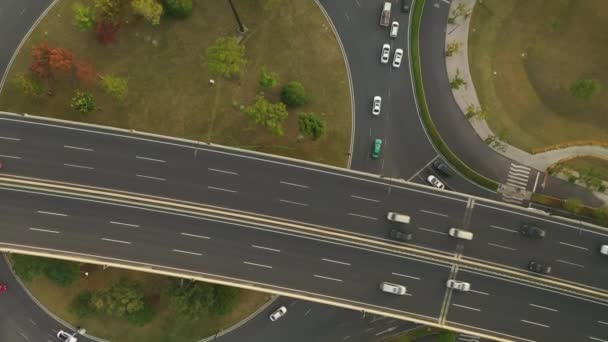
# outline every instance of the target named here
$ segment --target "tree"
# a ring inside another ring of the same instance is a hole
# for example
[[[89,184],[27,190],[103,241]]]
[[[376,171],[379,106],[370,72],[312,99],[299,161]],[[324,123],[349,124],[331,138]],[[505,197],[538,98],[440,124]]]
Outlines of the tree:
[[[263,126],[273,134],[279,136],[283,135],[282,123],[287,118],[288,114],[285,104],[281,103],[272,104],[262,94],[258,94],[254,103],[245,108],[245,112],[251,120],[255,123]]]
[[[131,0],[131,6],[134,12],[142,17],[148,21],[154,26],[160,25],[160,19],[163,13],[163,9],[162,5],[155,0]]]
[[[113,23],[117,24],[120,20],[122,5],[122,0],[95,0],[95,7],[103,21],[109,21]]]
[[[86,318],[92,315],[96,311],[92,305],[92,301],[93,293],[90,291],[86,290],[81,292],[75,297],[72,300],[68,309],[80,319]]]
[[[74,64],[75,57],[73,52],[68,49],[62,48],[57,47],[50,50],[49,59],[49,64],[52,69],[54,69],[66,72],[71,71]]]
[[[220,285],[214,285],[214,300],[212,304],[212,309],[213,313],[219,315],[223,315],[231,312],[238,300],[240,293],[240,289],[233,287],[226,286]]]
[[[64,287],[70,285],[78,278],[79,272],[79,265],[73,262],[61,260],[38,257],[26,255],[14,254],[12,258],[14,263],[13,268],[19,277],[26,281],[31,281],[34,277],[42,275],[57,285]]]
[[[579,214],[582,210],[584,206],[582,201],[580,199],[576,198],[567,198],[563,203],[563,208],[575,214]]]
[[[103,90],[109,95],[121,101],[125,99],[128,88],[128,82],[126,79],[112,75],[106,75],[101,77],[101,81]]]
[[[110,20],[103,19],[103,20],[97,22],[95,30],[96,37],[99,42],[104,45],[107,45],[114,42],[116,40],[118,33],[120,29],[120,23],[115,22]]]
[[[450,57],[451,56],[455,53],[457,53],[462,45],[462,43],[460,42],[451,42],[449,43],[448,43],[446,51],[446,56]]]
[[[307,135],[314,140],[316,140],[324,134],[325,130],[325,122],[319,118],[313,113],[298,113],[298,121],[299,131],[303,134]]]
[[[273,88],[278,82],[278,74],[275,72],[270,72],[263,68],[261,72],[260,77],[259,83],[263,88],[268,89]]]
[[[596,94],[600,89],[600,85],[599,81],[592,79],[582,79],[576,81],[572,83],[570,90],[572,95],[577,98],[585,100],[588,100]]]
[[[465,85],[466,87],[466,81],[462,78],[460,74],[459,69],[456,70],[456,74],[454,77],[450,82],[450,87],[453,89],[459,89],[461,85],[462,86]]]
[[[88,6],[86,6],[81,3],[77,2],[72,7],[74,15],[74,24],[82,31],[88,31],[92,29],[95,24],[95,17],[92,9]]]
[[[92,94],[78,90],[75,93],[75,94],[71,100],[70,107],[75,110],[83,114],[87,114],[95,109],[95,104],[94,99]]]
[[[305,90],[303,86],[300,82],[296,81],[291,81],[285,85],[281,93],[281,100],[289,106],[294,107],[300,106],[306,103],[307,99]]]
[[[129,281],[123,278],[114,284],[108,289],[94,293],[91,299],[92,306],[98,311],[116,317],[125,317],[145,309],[144,293],[138,283]]]
[[[32,48],[32,58],[33,60],[30,66],[30,70],[38,79],[43,80],[48,80],[52,78],[52,72],[50,64],[50,57],[51,49],[46,42],[43,42],[38,45]]]
[[[40,97],[44,92],[44,87],[40,80],[33,78],[28,77],[23,74],[18,74],[14,80],[15,84],[20,88],[24,95],[32,97]]]
[[[236,37],[221,37],[215,41],[213,45],[206,49],[206,63],[211,72],[219,74],[227,78],[240,74],[243,66],[247,63],[245,56],[245,46],[240,44]]]
[[[172,310],[181,315],[187,318],[196,318],[202,314],[207,313],[214,304],[214,290],[213,285],[203,282],[187,281],[175,279],[172,279],[167,291]]]
[[[174,17],[180,18],[184,18],[190,16],[192,12],[193,7],[192,0],[163,0],[164,7],[167,13],[168,14]]]
[[[90,83],[94,81],[96,76],[95,69],[91,63],[83,60],[78,60],[75,64],[75,72],[78,80],[84,83]]]

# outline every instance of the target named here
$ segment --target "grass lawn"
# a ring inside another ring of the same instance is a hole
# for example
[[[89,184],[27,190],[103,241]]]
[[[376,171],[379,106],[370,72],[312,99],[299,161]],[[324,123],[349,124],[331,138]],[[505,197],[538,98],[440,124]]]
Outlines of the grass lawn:
[[[345,65],[336,39],[324,16],[313,1],[285,0],[267,11],[255,0],[233,0],[249,32],[244,39],[248,64],[239,80],[226,80],[211,76],[204,62],[205,49],[217,38],[235,34],[237,26],[227,1],[209,0],[196,0],[193,15],[184,21],[163,16],[160,26],[154,27],[128,14],[123,22],[117,43],[104,47],[96,41],[93,32],[80,32],[73,24],[71,7],[75,0],[61,0],[42,21],[24,45],[11,69],[7,84],[0,95],[0,109],[78,121],[83,121],[218,143],[336,165],[345,166],[349,149],[351,130],[350,95]],[[20,73],[26,73],[31,62],[31,47],[45,40],[51,45],[70,49],[80,58],[92,62],[99,74],[112,74],[128,78],[129,90],[125,103],[117,103],[102,92],[98,84],[82,85],[71,75],[59,75],[53,96],[35,100],[25,97],[12,81]],[[279,86],[265,94],[274,101],[279,101],[280,86],[292,80],[301,81],[308,93],[309,102],[296,110],[292,110],[284,126],[284,137],[272,136],[263,129],[251,126],[240,106],[250,104],[261,89],[258,83],[261,68],[279,73]],[[322,113],[327,124],[326,135],[314,143],[307,138],[298,142],[297,112]],[[70,99],[77,88],[91,90],[99,108],[84,118],[69,108]],[[217,80],[213,87],[208,82],[211,77]],[[90,5],[91,0],[79,0]]]
[[[150,342],[197,341],[229,327],[243,319],[269,300],[269,295],[264,293],[242,290],[239,302],[233,312],[224,316],[203,316],[195,320],[188,321],[178,318],[169,308],[165,297],[160,295],[169,282],[167,277],[153,274],[110,268],[103,270],[100,266],[87,265],[81,268],[82,272],[89,270],[89,277],[67,288],[58,287],[50,282],[44,277],[37,277],[27,284],[28,288],[37,299],[52,312],[73,325],[85,327],[90,334],[116,342]],[[142,327],[138,327],[123,320],[100,315],[95,315],[90,318],[80,320],[70,312],[68,307],[71,300],[84,289],[93,290],[105,289],[122,277],[139,281],[142,285],[147,298],[151,298],[153,307],[156,314],[152,322]]]
[[[605,0],[485,0],[476,5],[472,18],[469,40],[469,54],[471,70],[477,92],[481,102],[488,112],[488,123],[496,134],[512,144],[528,151],[564,142],[592,140],[608,141],[608,96],[602,90],[589,100],[577,99],[570,94],[571,83],[580,79],[597,79],[604,88],[608,87],[608,66],[606,59],[608,48],[604,38],[608,36],[608,8]]]
[[[580,172],[584,170],[592,169],[596,171],[601,179],[608,181],[608,160],[590,157],[582,157],[573,159],[560,163],[563,167],[574,170]]]
[[[450,331],[444,330],[428,327],[420,327],[398,336],[392,337],[384,342],[414,342],[418,339],[431,335],[436,336],[436,342],[455,342],[457,334]]]

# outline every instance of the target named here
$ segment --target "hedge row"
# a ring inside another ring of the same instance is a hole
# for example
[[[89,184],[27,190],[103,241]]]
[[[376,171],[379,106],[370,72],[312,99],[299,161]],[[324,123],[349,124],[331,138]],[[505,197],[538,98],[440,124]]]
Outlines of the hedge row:
[[[415,94],[417,98],[423,123],[435,146],[448,161],[454,167],[467,177],[482,186],[495,191],[500,187],[498,183],[478,173],[470,168],[451,151],[440,135],[432,120],[426,101],[422,77],[419,44],[420,37],[419,35],[422,16],[425,0],[416,0],[414,6],[413,15],[413,19],[411,27],[411,44],[410,48],[412,61],[413,74],[415,86]]]

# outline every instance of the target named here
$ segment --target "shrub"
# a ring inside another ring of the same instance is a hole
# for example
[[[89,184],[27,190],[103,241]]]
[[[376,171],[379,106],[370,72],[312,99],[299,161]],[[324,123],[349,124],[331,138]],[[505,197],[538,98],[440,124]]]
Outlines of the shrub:
[[[168,15],[179,18],[184,18],[190,16],[192,13],[193,3],[192,5],[192,0],[163,0],[163,4],[166,11]]]
[[[212,307],[213,313],[219,315],[223,315],[231,312],[238,300],[240,294],[240,290],[238,288],[226,286],[218,285],[214,285],[214,299]]]
[[[86,318],[92,315],[95,311],[94,307],[92,306],[91,301],[93,295],[92,292],[86,290],[81,292],[75,297],[72,300],[69,307],[70,312],[74,314],[80,319]]]
[[[593,79],[582,79],[576,81],[572,83],[570,90],[572,95],[573,96],[580,99],[587,100],[597,93],[600,89],[600,85],[598,81]]]
[[[207,48],[206,53],[206,63],[211,72],[219,74],[227,78],[241,74],[240,73],[242,68],[247,62],[245,58],[245,46],[240,44],[238,39],[235,37],[221,37],[216,40],[213,45]]]
[[[563,208],[575,214],[579,214],[582,210],[584,205],[583,204],[581,200],[576,198],[567,198],[563,203]]]
[[[607,225],[608,223],[608,207],[599,207],[601,208],[597,208],[593,211],[593,215],[599,222],[599,223],[603,225]]]
[[[316,140],[324,134],[325,130],[325,122],[319,118],[313,113],[298,113],[298,121],[299,131],[304,134],[310,137],[314,140]]]
[[[32,97],[39,97],[43,94],[45,89],[42,83],[37,79],[31,78],[26,76],[20,73],[14,80],[15,84],[20,88],[24,95]]]
[[[109,95],[121,101],[125,99],[128,88],[128,83],[126,79],[111,75],[106,75],[101,78],[102,87],[105,92]]]
[[[262,94],[258,94],[254,103],[246,107],[245,112],[252,121],[263,126],[273,134],[279,136],[283,135],[282,123],[287,118],[288,114],[285,104],[281,103],[272,104]]]
[[[294,107],[300,106],[306,103],[307,97],[306,99],[306,94],[305,90],[303,86],[300,82],[296,81],[291,81],[285,85],[282,91],[281,96],[282,102],[289,106]]]
[[[79,275],[79,266],[77,263],[68,261],[52,259],[47,259],[46,264],[44,271],[45,276],[51,281],[57,285],[61,287],[66,287],[72,284],[78,279]]]
[[[122,0],[95,0],[95,7],[103,21],[109,21],[115,23],[120,22],[121,11],[122,7]]]
[[[95,24],[95,17],[93,11],[90,7],[77,2],[72,7],[74,15],[74,24],[82,31],[87,31],[93,28]]]
[[[96,24],[95,32],[97,40],[103,45],[107,45],[114,42],[116,40],[118,33],[120,29],[120,23],[109,20],[105,20],[98,21]]]
[[[139,15],[149,22],[154,26],[160,25],[160,19],[163,13],[163,9],[162,5],[155,0],[131,0],[131,6],[134,12]]]
[[[13,254],[12,256],[13,264],[13,268],[15,272],[19,277],[25,281],[29,282],[35,277],[43,274],[44,270],[46,266],[44,258],[27,255]]]
[[[94,99],[92,94],[78,90],[77,89],[74,96],[71,100],[70,107],[75,110],[83,114],[87,114],[95,109],[95,104]]]
[[[148,302],[144,302],[143,307],[139,311],[131,312],[133,313],[128,313],[125,317],[128,321],[138,326],[142,326],[150,322],[154,317],[154,312],[151,306]]]
[[[275,87],[278,82],[278,74],[275,72],[270,72],[263,68],[260,75],[260,79],[259,82],[262,87],[268,89]]]

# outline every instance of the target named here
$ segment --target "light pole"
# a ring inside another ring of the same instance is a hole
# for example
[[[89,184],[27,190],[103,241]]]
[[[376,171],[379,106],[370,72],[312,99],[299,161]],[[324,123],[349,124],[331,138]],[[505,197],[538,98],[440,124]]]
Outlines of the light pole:
[[[243,34],[246,32],[246,28],[243,24],[232,1],[233,0],[228,0],[229,3],[234,15],[239,27],[239,33]]]

